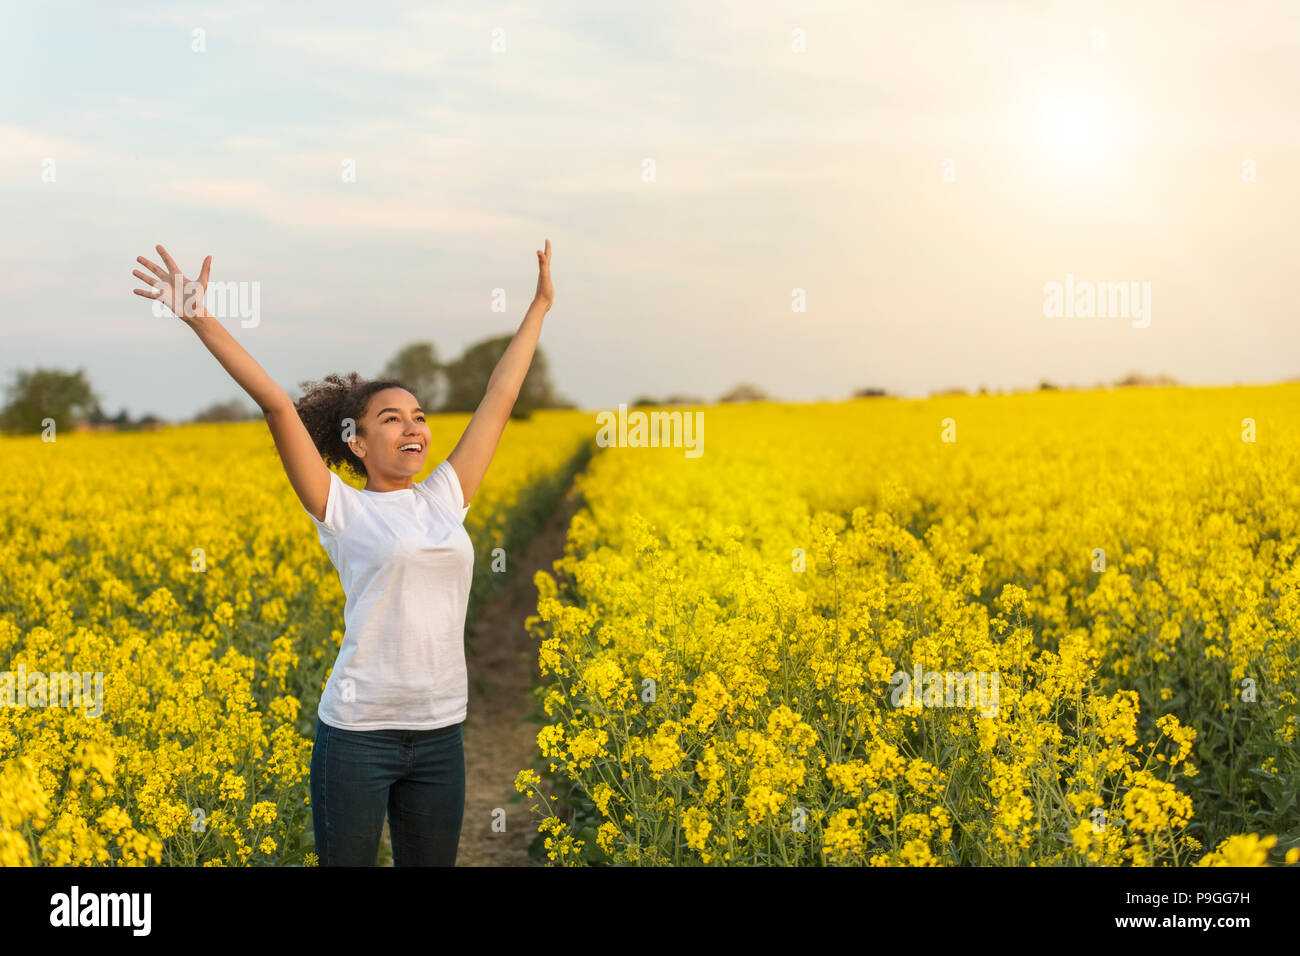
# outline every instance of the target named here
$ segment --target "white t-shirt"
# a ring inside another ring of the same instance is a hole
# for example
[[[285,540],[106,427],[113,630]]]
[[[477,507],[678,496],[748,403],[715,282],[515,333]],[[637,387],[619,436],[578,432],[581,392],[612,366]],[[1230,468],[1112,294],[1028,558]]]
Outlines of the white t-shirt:
[[[355,489],[332,471],[324,522],[311,515],[321,542],[337,570],[345,595],[345,635],[319,704],[318,715],[329,726],[349,730],[436,729],[463,721],[467,713],[468,688],[464,646],[464,629],[475,552],[463,522],[467,512],[457,474],[446,459],[432,473],[411,488],[385,492]]]

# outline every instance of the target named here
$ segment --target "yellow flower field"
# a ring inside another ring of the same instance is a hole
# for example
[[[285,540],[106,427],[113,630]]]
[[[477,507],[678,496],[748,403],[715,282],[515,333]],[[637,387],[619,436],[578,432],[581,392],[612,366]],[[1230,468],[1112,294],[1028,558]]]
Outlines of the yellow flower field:
[[[604,447],[578,481],[585,498],[553,576],[540,571],[536,632],[544,678],[538,769],[522,769],[515,786],[531,796],[546,773],[562,806],[541,806],[548,857],[560,863],[875,865],[1229,865],[1294,862],[1300,854],[1300,705],[1300,385],[1212,389],[1133,389],[794,405],[708,406],[704,454],[689,458],[681,448]]]
[[[285,475],[265,424],[183,426],[154,433],[62,434],[52,443],[33,436],[0,438],[8,486],[0,511],[0,669],[28,693],[20,706],[0,706],[0,865],[170,864],[181,865],[297,864],[313,862],[307,776],[317,702],[342,637],[344,599],[339,579]],[[531,536],[535,523],[581,463],[592,440],[588,417],[575,412],[540,412],[527,422],[511,421],[465,521],[477,552],[472,612],[499,577],[489,568],[494,547],[512,548]],[[102,710],[63,706],[74,697],[56,697],[54,674],[85,674],[88,692],[99,674]],[[434,441],[423,477],[454,447],[469,415],[428,416]],[[28,681],[43,674],[50,692],[33,701]]]

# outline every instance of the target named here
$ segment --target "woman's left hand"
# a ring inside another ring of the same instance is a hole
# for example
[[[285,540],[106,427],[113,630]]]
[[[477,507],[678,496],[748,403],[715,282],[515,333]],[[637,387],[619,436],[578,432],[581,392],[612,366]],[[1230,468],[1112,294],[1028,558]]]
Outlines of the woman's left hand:
[[[553,304],[554,295],[550,272],[551,246],[549,238],[545,242],[545,251],[537,250],[539,272],[535,300],[539,300],[545,303],[548,309]]]

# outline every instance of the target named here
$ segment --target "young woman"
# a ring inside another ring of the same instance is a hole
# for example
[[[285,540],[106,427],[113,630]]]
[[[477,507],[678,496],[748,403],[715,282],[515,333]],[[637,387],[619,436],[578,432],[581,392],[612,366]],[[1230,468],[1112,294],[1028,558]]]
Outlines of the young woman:
[[[467,706],[464,626],[474,552],[462,522],[490,463],[530,365],[544,318],[553,301],[549,239],[539,252],[535,298],[489,380],[485,393],[456,446],[423,481],[412,482],[427,462],[432,437],[417,399],[397,381],[330,375],[295,403],[202,305],[212,257],[205,259],[197,282],[186,280],[165,248],[156,247],[165,266],[137,258],[150,272],[132,272],[151,287],[134,293],[161,301],[187,324],[263,412],[288,477],[339,574],[346,596],[344,639],[320,701],[310,783],[317,856],[321,865],[375,865],[386,811],[396,865],[455,865],[464,806],[465,774],[461,732]],[[328,464],[347,465],[367,481],[360,491],[343,482]]]

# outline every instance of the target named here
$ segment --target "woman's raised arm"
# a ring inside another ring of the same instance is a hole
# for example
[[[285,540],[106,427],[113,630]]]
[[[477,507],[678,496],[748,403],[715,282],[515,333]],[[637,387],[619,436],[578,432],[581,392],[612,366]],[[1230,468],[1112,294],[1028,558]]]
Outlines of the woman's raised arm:
[[[535,296],[520,326],[498,362],[486,386],[485,393],[459,441],[447,458],[461,482],[463,500],[467,506],[484,476],[512,411],[533,358],[544,315],[552,307],[554,294],[550,271],[551,245],[547,238],[544,251],[538,250],[538,280]]]
[[[229,333],[217,319],[208,314],[203,304],[212,256],[206,257],[198,281],[186,280],[171,256],[160,244],[157,250],[167,268],[160,267],[141,256],[137,258],[153,275],[135,269],[132,274],[154,288],[133,290],[135,294],[161,301],[192,328],[212,354],[264,413],[286,473],[304,508],[319,520],[324,520],[331,473],[322,459],[288,395]]]

